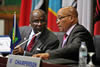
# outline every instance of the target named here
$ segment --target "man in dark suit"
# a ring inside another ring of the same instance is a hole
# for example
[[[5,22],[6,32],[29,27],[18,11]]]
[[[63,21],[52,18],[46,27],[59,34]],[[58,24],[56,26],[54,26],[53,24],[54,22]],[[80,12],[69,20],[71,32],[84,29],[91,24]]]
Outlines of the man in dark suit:
[[[40,9],[35,9],[37,10],[33,10],[30,17],[30,22],[31,26],[25,26],[20,28],[20,31],[22,39],[20,43],[24,42],[25,40],[30,39],[28,41],[23,44],[23,45],[19,47],[14,49],[13,52],[13,54],[17,55],[16,54],[31,56],[34,54],[41,53],[43,53],[49,50],[52,50],[57,48],[59,44],[59,41],[55,35],[50,31],[46,28],[46,15],[44,11]],[[36,35],[37,35],[35,38],[34,38],[33,38],[34,40],[35,41],[34,44],[33,43],[30,47],[29,44],[34,41],[31,41],[33,36]],[[38,34],[38,35],[36,34],[40,32],[41,32],[42,33]]]
[[[74,60],[78,61],[79,53],[79,48],[81,44],[81,42],[84,42],[82,41],[86,42],[86,45],[88,49],[88,52],[94,52],[94,47],[92,37],[90,33],[81,25],[78,23],[78,15],[77,11],[74,7],[68,6],[70,7],[65,7],[60,9],[57,13],[57,23],[60,31],[61,31],[65,32],[65,36],[67,37],[64,37],[64,41],[62,38],[62,42],[59,48],[51,51],[49,51],[46,53],[42,53],[33,55],[32,57],[41,57],[42,59],[57,58],[62,58],[67,59]]]

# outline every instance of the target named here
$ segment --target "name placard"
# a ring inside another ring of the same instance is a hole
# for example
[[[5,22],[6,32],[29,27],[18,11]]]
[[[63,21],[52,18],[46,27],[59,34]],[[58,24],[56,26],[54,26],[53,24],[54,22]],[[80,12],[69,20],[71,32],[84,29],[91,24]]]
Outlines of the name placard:
[[[10,43],[11,45],[11,40],[9,36],[0,36],[0,53],[4,53],[8,52],[6,53],[11,52]]]
[[[40,62],[41,58],[38,58],[26,56],[13,55],[9,55],[8,58],[7,67],[40,67]]]

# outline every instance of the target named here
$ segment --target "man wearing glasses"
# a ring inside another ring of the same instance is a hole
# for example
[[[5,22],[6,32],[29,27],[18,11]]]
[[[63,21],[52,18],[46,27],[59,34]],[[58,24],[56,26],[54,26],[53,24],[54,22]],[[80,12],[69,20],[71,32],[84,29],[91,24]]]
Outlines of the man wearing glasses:
[[[82,40],[83,41],[85,42],[88,49],[88,52],[94,52],[94,49],[92,37],[90,33],[84,28],[86,27],[84,27],[78,23],[78,15],[77,11],[74,7],[68,6],[70,7],[65,7],[60,9],[57,13],[57,23],[60,31],[65,32],[64,39],[63,37],[62,43],[61,43],[59,48],[51,51],[49,51],[46,53],[42,53],[33,55],[32,57],[41,57],[42,59],[61,58],[67,59],[74,60],[78,61],[79,52],[79,48],[81,44]]]
[[[31,26],[25,26],[20,28],[20,31],[22,39],[20,43],[23,43],[23,45],[22,45],[19,47],[18,47],[13,50],[13,54],[18,55],[16,54],[31,56],[34,54],[41,53],[43,53],[49,50],[52,50],[57,48],[59,44],[59,41],[55,35],[46,28],[46,14],[43,10],[39,9],[35,9],[37,10],[33,10],[30,17],[30,22]]]

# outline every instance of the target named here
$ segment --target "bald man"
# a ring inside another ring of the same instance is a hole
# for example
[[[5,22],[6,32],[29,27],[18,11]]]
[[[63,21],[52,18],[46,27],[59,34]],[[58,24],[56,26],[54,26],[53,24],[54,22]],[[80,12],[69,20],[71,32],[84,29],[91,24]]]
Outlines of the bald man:
[[[94,52],[94,47],[92,37],[90,33],[81,25],[78,23],[78,14],[75,8],[70,6],[69,7],[61,8],[57,13],[57,23],[60,31],[65,32],[64,41],[62,38],[62,43],[61,43],[59,48],[55,50],[49,51],[46,53],[37,54],[32,56],[33,57],[41,57],[42,59],[61,58],[67,59],[74,60],[78,61],[79,52],[79,48],[81,44],[81,42],[84,42],[82,41],[86,42],[86,45],[88,49],[88,52]]]
[[[46,14],[43,10],[39,9],[35,9],[37,10],[33,10],[30,17],[30,22],[31,26],[25,26],[20,28],[20,31],[22,39],[20,43],[24,42],[25,40],[30,39],[21,46],[13,50],[13,54],[18,55],[32,56],[33,55],[39,53],[43,53],[47,51],[52,50],[57,48],[59,44],[59,41],[55,35],[50,31],[46,28]],[[35,39],[35,41],[33,37],[38,33],[40,32],[42,32],[36,36]],[[30,43],[32,43],[31,46],[30,45],[29,47]],[[33,42],[32,40],[33,38]]]

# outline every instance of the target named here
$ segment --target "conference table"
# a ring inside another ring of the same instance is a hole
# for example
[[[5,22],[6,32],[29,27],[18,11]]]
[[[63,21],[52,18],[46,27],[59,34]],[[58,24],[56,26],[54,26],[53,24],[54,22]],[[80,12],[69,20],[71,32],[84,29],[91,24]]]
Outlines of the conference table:
[[[58,64],[54,64],[41,61],[43,62],[40,63],[40,67],[78,67],[78,64],[77,63],[71,64],[63,64],[65,65]],[[0,57],[0,67],[6,67],[8,58],[4,57]],[[100,65],[95,65],[95,67],[100,67]]]
[[[40,67],[73,67],[71,66],[65,65],[53,64],[49,64],[45,62],[41,62]],[[0,67],[6,67],[7,62],[8,58],[2,57],[0,57]]]

